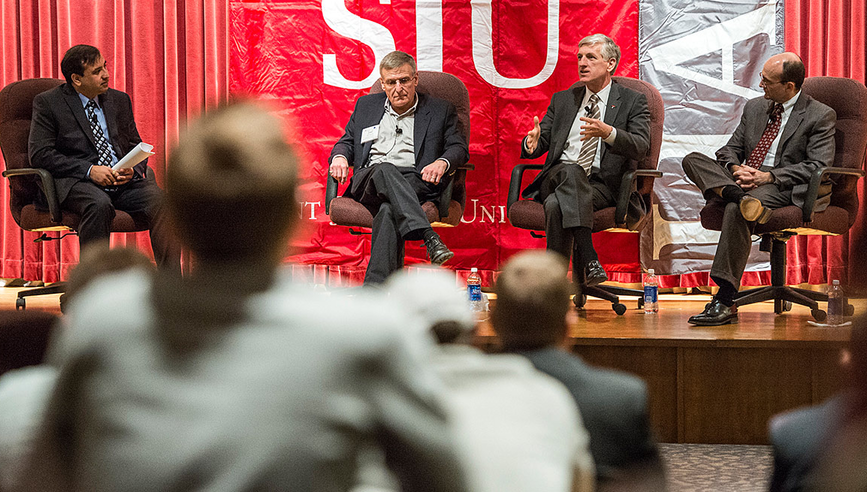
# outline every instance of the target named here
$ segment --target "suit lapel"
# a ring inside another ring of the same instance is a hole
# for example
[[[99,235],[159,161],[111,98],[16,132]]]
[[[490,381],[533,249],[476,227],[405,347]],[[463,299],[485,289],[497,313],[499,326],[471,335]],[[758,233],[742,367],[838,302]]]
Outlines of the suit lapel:
[[[378,125],[381,121],[385,112],[385,94],[382,92],[383,98],[377,98],[378,103],[375,108],[377,110],[370,113],[371,117],[370,120],[367,120],[360,130],[363,131],[363,129],[371,126]],[[362,144],[362,167],[367,165],[370,151],[374,142],[372,140]]]
[[[100,104],[102,108],[108,129],[110,142],[118,158],[122,158],[125,150],[120,148],[120,142],[118,134],[117,113],[115,106],[105,94],[99,96]]]
[[[583,100],[585,93],[585,87],[581,86],[572,89],[572,100],[564,107],[563,124],[555,124],[555,132],[552,137],[552,141],[549,145],[549,149],[559,149],[554,152],[559,157],[562,152],[571,130],[572,125],[580,110],[580,105]]]
[[[620,109],[621,103],[621,91],[619,85],[613,81],[609,84],[611,85],[603,122],[613,127]],[[604,144],[600,146],[601,150],[600,159],[604,159],[606,153],[609,146]]]
[[[807,94],[801,94],[792,111],[782,131],[774,161],[775,166],[779,165],[781,155],[782,155],[787,142],[799,128],[804,118],[807,104]]]
[[[83,133],[87,136],[92,145],[96,148],[95,138],[92,131],[83,106],[77,92],[69,86],[64,92],[65,96],[64,99],[81,128]]]
[[[419,100],[414,119],[414,131],[413,135],[414,155],[415,161],[418,162],[422,144],[424,140],[430,121],[431,121],[429,108],[425,105],[426,100],[421,93],[418,96]]]

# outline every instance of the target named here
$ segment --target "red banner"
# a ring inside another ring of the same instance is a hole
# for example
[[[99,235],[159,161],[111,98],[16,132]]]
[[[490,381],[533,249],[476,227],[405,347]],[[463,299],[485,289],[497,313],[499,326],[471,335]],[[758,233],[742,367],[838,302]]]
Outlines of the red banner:
[[[478,267],[490,284],[492,271],[516,251],[545,247],[544,239],[533,239],[527,231],[511,227],[506,216],[506,199],[511,169],[518,162],[520,140],[532,126],[533,115],[543,117],[553,92],[569,87],[577,78],[576,46],[582,37],[598,32],[606,33],[620,45],[623,57],[617,75],[637,77],[637,0],[616,3],[581,1],[440,1],[412,2],[393,0],[230,2],[230,90],[234,95],[247,93],[279,102],[296,130],[296,139],[303,152],[302,229],[294,242],[293,261],[324,265],[346,277],[362,279],[369,252],[369,236],[352,236],[346,227],[331,225],[324,210],[324,187],[329,151],[342,132],[358,97],[366,93],[378,74],[376,60],[395,48],[415,55],[420,70],[441,70],[458,76],[468,88],[471,102],[470,161],[476,168],[467,174],[467,202],[462,223],[455,229],[437,230],[457,256],[448,266],[460,270]],[[634,282],[639,271],[637,234],[595,234],[599,254],[609,272],[626,272],[621,278]],[[406,264],[426,261],[424,250],[419,242],[408,242]]]

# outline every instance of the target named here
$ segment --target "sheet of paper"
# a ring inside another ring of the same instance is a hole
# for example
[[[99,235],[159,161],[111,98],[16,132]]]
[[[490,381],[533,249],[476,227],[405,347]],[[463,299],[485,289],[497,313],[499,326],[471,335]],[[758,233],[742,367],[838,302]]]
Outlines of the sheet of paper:
[[[133,167],[145,159],[155,154],[153,151],[153,145],[142,142],[135,147],[125,156],[116,163],[112,168],[115,170],[132,168]]]

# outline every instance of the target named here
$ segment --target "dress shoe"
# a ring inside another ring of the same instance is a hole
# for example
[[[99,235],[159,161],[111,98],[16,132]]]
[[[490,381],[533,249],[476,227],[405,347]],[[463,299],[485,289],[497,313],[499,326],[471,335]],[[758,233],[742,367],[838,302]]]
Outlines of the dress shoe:
[[[772,214],[772,210],[764,206],[759,199],[751,196],[746,195],[740,200],[739,205],[740,211],[743,217],[748,221],[755,221],[760,224],[767,223],[770,219]]]
[[[447,248],[447,247],[442,241],[439,236],[434,236],[424,241],[431,264],[440,265],[454,257],[454,253]]]
[[[585,278],[585,286],[594,286],[599,284],[608,280],[608,278],[602,266],[598,260],[592,260],[586,265],[585,269],[586,273]]]
[[[716,326],[730,323],[737,320],[737,309],[735,304],[729,307],[715,299],[706,305],[704,311],[700,314],[689,317],[688,323],[701,326]]]

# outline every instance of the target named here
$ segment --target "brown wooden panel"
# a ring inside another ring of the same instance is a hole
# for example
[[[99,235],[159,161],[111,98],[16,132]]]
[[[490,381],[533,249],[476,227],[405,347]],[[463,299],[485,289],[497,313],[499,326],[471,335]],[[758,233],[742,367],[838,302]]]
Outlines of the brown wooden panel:
[[[677,421],[676,348],[581,345],[579,339],[573,348],[573,352],[581,356],[587,363],[598,366],[616,369],[634,374],[643,379],[648,386],[649,414],[652,426],[661,442],[677,442]]]
[[[691,348],[682,350],[683,364],[682,398],[683,404],[683,443],[767,444],[767,422],[772,415],[787,409],[811,403],[813,395],[811,351],[807,349],[714,349]]]

